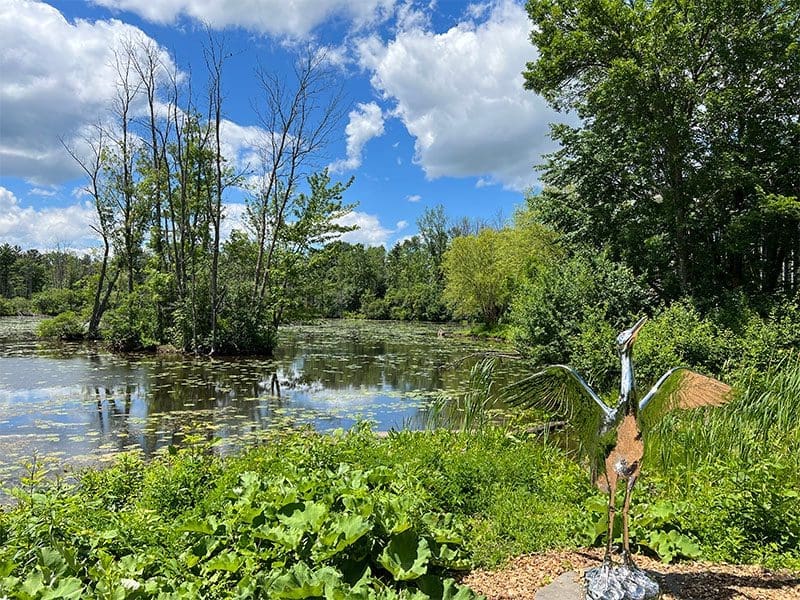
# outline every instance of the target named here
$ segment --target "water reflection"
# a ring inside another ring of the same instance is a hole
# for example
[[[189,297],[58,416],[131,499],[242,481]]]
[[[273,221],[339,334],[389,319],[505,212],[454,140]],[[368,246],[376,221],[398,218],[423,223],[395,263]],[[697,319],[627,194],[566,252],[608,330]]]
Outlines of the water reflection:
[[[201,434],[209,439],[220,438],[222,452],[243,443],[254,433],[269,427],[290,427],[309,424],[321,430],[350,427],[359,419],[373,420],[377,430],[421,425],[428,400],[435,391],[460,384],[466,377],[466,366],[455,367],[459,359],[475,350],[474,344],[437,336],[438,327],[376,323],[326,322],[318,325],[289,327],[282,330],[282,343],[274,358],[214,359],[151,355],[119,356],[107,353],[94,346],[73,344],[56,345],[0,339],[0,482],[7,483],[34,451],[78,466],[112,458],[119,451],[139,449],[148,457],[167,444],[181,444],[187,434]]]

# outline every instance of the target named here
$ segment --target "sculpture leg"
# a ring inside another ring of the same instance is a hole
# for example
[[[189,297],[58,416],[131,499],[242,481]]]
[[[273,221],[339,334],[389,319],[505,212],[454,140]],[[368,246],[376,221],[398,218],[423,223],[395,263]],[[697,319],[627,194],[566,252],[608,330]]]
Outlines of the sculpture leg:
[[[622,555],[623,563],[631,568],[635,566],[632,560],[631,555],[629,541],[629,512],[631,497],[631,493],[638,476],[634,475],[628,479],[626,489],[622,512],[623,524],[623,546]]]
[[[606,546],[606,550],[603,562],[604,565],[610,565],[612,561],[611,559],[614,525],[616,509],[616,489],[617,477],[607,477],[609,493],[608,516],[608,525]]]

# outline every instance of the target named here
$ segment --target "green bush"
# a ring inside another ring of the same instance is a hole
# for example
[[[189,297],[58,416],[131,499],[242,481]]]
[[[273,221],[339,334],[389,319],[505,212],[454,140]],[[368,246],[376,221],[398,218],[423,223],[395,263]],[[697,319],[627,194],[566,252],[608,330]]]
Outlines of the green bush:
[[[0,316],[32,316],[36,312],[31,301],[23,297],[18,297],[9,298],[0,297]]]
[[[102,322],[102,337],[109,342],[114,349],[121,351],[127,351],[152,348],[159,344],[157,307],[145,288],[141,286],[123,298],[119,305],[112,310],[107,311]]]
[[[541,269],[521,287],[513,302],[510,319],[514,327],[514,339],[521,352],[537,363],[569,363],[588,367],[593,379],[603,388],[607,387],[615,356],[613,342],[617,332],[630,325],[640,317],[648,299],[647,289],[627,267],[612,261],[605,254],[577,253],[550,266]]]
[[[217,348],[219,353],[246,354],[271,354],[277,343],[277,329],[267,318],[258,314],[255,308],[251,306],[248,299],[242,298],[238,301],[230,303],[230,308],[220,315],[218,323]]]
[[[385,298],[366,298],[362,296],[362,310],[365,318],[369,319],[380,320],[388,319],[390,310],[389,303]]]
[[[0,297],[0,317],[5,316],[16,316],[13,304],[10,298]]]
[[[78,315],[72,311],[68,311],[50,319],[46,319],[39,324],[36,331],[38,337],[65,340],[75,340],[82,339],[85,333],[84,320]]]
[[[77,312],[81,310],[83,301],[82,295],[78,292],[74,290],[65,288],[50,288],[38,293],[32,297],[32,302],[39,313],[47,315],[56,315],[64,312],[71,311]]]
[[[724,371],[728,361],[735,356],[738,348],[737,340],[731,332],[716,325],[712,320],[702,317],[689,301],[682,301],[673,304],[661,312],[642,328],[634,348],[634,355],[637,378],[643,391],[669,369],[676,366],[690,367],[705,373],[718,376]]]
[[[736,368],[740,371],[747,370],[758,372],[765,372],[772,365],[778,364],[785,357],[800,348],[800,306],[792,302],[783,302],[774,307],[766,318],[753,315],[747,322],[740,340],[741,351],[736,355],[734,363],[730,366]]]
[[[212,455],[205,446],[169,453],[143,469],[140,462],[127,457],[106,471],[85,473],[78,488],[40,484],[17,492],[19,506],[0,515],[0,592],[14,599],[51,597],[78,598],[302,598],[405,599],[444,598],[467,600],[475,596],[447,575],[470,564],[464,547],[465,529],[454,517],[436,510],[411,465],[353,465],[337,458],[367,443],[361,434],[337,438],[291,434],[226,461]],[[115,490],[97,498],[97,490]],[[127,502],[121,502],[120,494],[129,494]]]

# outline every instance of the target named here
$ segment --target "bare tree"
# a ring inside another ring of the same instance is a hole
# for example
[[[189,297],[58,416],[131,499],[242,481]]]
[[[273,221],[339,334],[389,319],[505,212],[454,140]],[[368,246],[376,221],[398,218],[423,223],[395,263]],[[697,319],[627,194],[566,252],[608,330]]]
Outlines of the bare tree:
[[[267,133],[260,150],[262,164],[261,183],[256,196],[249,201],[248,211],[250,223],[256,235],[257,255],[251,300],[259,311],[263,311],[271,282],[272,271],[283,227],[299,182],[318,166],[331,135],[339,124],[344,114],[341,87],[322,54],[308,50],[295,65],[292,81],[288,81],[261,67],[256,72],[263,96],[261,104],[255,107],[261,125]]]
[[[220,308],[220,298],[218,282],[222,213],[222,197],[225,184],[223,180],[223,161],[220,130],[221,126],[223,97],[222,90],[222,74],[225,60],[230,56],[226,53],[224,40],[214,36],[208,29],[209,44],[204,48],[204,56],[210,76],[209,87],[209,121],[214,131],[214,170],[215,182],[213,193],[209,194],[207,210],[212,227],[213,237],[211,250],[212,254],[209,281],[210,303],[210,331],[211,341],[210,354],[215,354],[217,341],[217,319]]]
[[[149,194],[151,198],[153,213],[153,229],[151,233],[151,242],[158,258],[160,267],[165,269],[166,257],[164,247],[163,214],[166,180],[169,176],[166,154],[166,142],[169,137],[170,119],[160,118],[158,112],[160,91],[167,74],[161,51],[157,44],[150,38],[143,38],[134,43],[129,40],[123,41],[123,48],[130,60],[131,64],[141,83],[141,89],[147,104],[147,128],[150,160],[149,169]]]
[[[84,189],[93,198],[98,222],[91,224],[91,228],[99,235],[103,242],[103,253],[98,280],[95,289],[92,311],[88,325],[87,337],[95,339],[99,337],[99,327],[102,317],[108,306],[109,298],[118,277],[120,270],[118,265],[110,276],[109,267],[111,244],[115,229],[115,217],[113,207],[104,191],[102,176],[107,139],[101,126],[95,125],[92,133],[82,138],[88,150],[87,156],[83,156],[76,150],[61,140],[63,146],[85,173],[87,177],[87,184]]]
[[[142,87],[142,81],[135,72],[134,60],[130,52],[125,51],[123,46],[123,50],[114,52],[114,68],[117,76],[116,91],[111,111],[115,119],[114,125],[105,133],[113,148],[113,153],[109,153],[109,160],[105,160],[104,164],[113,171],[115,198],[121,214],[121,256],[126,266],[128,294],[133,292],[135,279],[136,258],[141,249],[142,225],[146,219],[146,215],[137,198],[134,179],[134,159],[137,151],[135,137],[132,131],[132,123],[134,104]]]

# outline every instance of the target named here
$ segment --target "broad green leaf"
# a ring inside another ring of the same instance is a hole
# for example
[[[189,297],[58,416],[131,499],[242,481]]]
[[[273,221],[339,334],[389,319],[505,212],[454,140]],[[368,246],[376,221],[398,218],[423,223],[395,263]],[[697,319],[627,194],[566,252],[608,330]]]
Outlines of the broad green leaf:
[[[326,587],[339,584],[340,578],[336,570],[331,567],[325,567],[313,572],[305,563],[299,562],[289,572],[276,578],[269,589],[269,598],[303,599],[322,596]]]
[[[430,575],[425,575],[418,580],[417,584],[422,592],[426,594],[431,598],[437,600],[477,600],[485,598],[476,594],[468,587],[459,585],[451,578],[443,580],[437,577]]]
[[[353,544],[371,530],[371,524],[359,515],[349,515],[338,518],[331,529],[321,534],[317,539],[314,555],[316,560],[326,560]]]
[[[413,531],[409,530],[393,536],[379,558],[379,563],[391,573],[395,580],[411,580],[426,574],[428,562],[431,556],[431,552],[427,542],[424,538],[419,538]]]
[[[59,581],[58,585],[55,589],[44,592],[41,596],[41,600],[77,600],[81,598],[84,588],[81,581],[73,576]]]
[[[4,560],[0,560],[0,578],[4,578],[10,575],[16,566],[14,562],[6,559],[2,559]]]
[[[213,524],[206,520],[190,519],[178,528],[178,532],[191,532],[200,533],[208,535],[212,535],[216,528],[216,524]]]
[[[210,560],[204,565],[207,570],[219,570],[231,572],[235,572],[238,571],[242,563],[242,558],[233,552],[226,552],[218,555]]]
[[[279,515],[278,519],[288,527],[305,531],[317,532],[322,524],[328,511],[327,507],[321,503],[309,502],[300,509],[294,510],[290,516]]]
[[[299,544],[305,532],[300,529],[280,526],[274,527],[263,527],[252,532],[253,537],[270,540],[289,549],[295,549]]]

